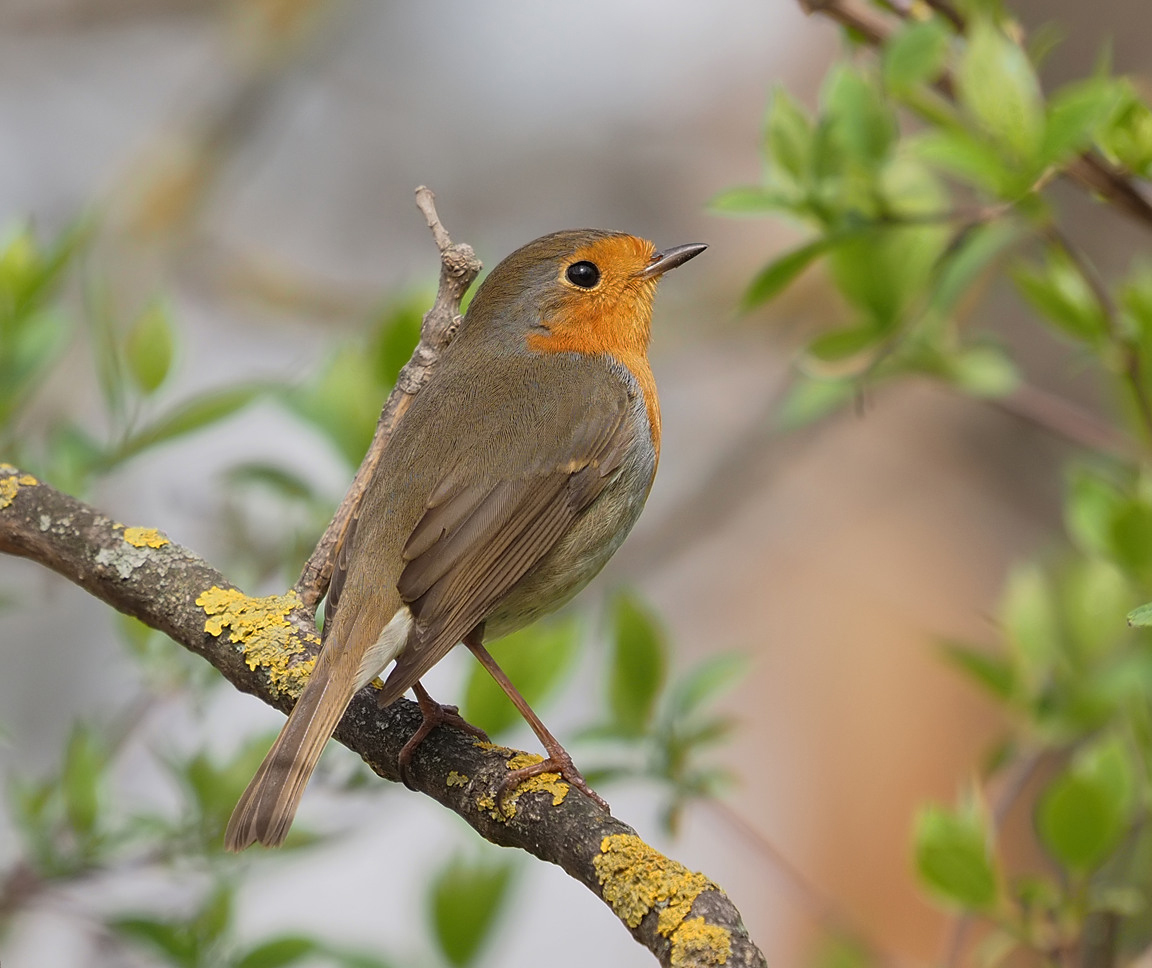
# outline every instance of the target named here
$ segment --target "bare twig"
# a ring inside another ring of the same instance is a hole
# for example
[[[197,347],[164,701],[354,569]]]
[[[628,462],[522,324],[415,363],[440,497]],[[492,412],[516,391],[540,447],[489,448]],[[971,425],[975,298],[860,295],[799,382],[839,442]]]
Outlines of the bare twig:
[[[1023,384],[1007,396],[988,399],[990,405],[1006,413],[1027,421],[1061,439],[1096,453],[1131,458],[1137,449],[1134,441],[1110,423],[1056,395],[1031,385]]]
[[[794,865],[772,841],[722,799],[714,798],[703,803],[767,859],[768,864],[779,873],[823,927],[829,931],[853,940],[866,947],[877,963],[892,967],[902,962],[898,956],[885,950],[870,937],[865,927],[834,898],[827,894]]]
[[[1125,377],[1129,384],[1146,434],[1152,440],[1152,401],[1149,397],[1139,348],[1128,334],[1122,328],[1117,307],[1108,286],[1091,260],[1056,225],[1048,227],[1046,234],[1050,241],[1061,249],[1073,263],[1099,303],[1104,316],[1109,338],[1120,354]]]
[[[426,186],[416,188],[416,201],[428,224],[440,253],[441,268],[438,292],[433,306],[423,318],[420,341],[398,376],[395,386],[384,404],[372,442],[342,502],[306,564],[294,587],[306,608],[314,608],[328,588],[336,553],[358,508],[366,489],[393,432],[419,390],[427,383],[443,351],[454,337],[459,321],[459,310],[463,296],[480,271],[481,265],[470,245],[453,244],[435,209],[435,196]]]
[[[559,866],[608,904],[636,939],[654,953],[663,965],[747,967],[767,965],[762,954],[749,938],[737,909],[716,885],[650,848],[632,829],[562,783],[548,781],[514,790],[512,814],[497,812],[494,801],[515,751],[478,743],[461,731],[439,728],[417,749],[408,775],[415,789],[457,813],[485,838],[501,846],[518,847]],[[25,557],[55,571],[117,609],[161,631],[214,665],[235,686],[286,712],[293,704],[292,691],[274,684],[315,653],[318,640],[312,613],[289,595],[255,600],[242,595],[214,568],[194,554],[152,532],[143,546],[107,515],[10,467],[0,467],[0,552]],[[399,779],[399,752],[423,720],[415,703],[403,699],[381,710],[369,688],[357,693],[334,735],[386,779]],[[28,890],[18,873],[0,886],[0,902],[10,903]]]

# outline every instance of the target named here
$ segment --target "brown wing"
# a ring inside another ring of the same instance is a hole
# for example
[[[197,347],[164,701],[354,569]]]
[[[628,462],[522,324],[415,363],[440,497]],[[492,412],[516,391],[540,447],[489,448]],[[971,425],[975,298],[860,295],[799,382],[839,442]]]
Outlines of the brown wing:
[[[380,700],[387,704],[404,693],[486,616],[507,592],[551,550],[579,514],[597,498],[630,449],[634,433],[631,421],[625,420],[628,398],[623,392],[615,412],[598,414],[575,437],[569,458],[533,470],[523,476],[479,485],[462,483],[454,473],[431,495],[424,514],[412,532],[404,551],[406,565],[396,586],[413,613],[417,630],[386,681]]]

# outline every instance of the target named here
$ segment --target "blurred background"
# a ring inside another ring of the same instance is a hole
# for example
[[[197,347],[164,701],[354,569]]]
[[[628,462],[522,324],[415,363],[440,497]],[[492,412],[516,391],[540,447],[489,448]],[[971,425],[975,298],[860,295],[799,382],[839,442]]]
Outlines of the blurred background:
[[[740,316],[738,298],[757,268],[802,236],[782,221],[718,218],[706,206],[723,189],[759,180],[762,115],[775,84],[808,104],[841,42],[835,29],[787,0],[560,4],[245,0],[223,5],[172,0],[4,0],[0,5],[0,225],[30,224],[48,240],[84,219],[92,226],[74,299],[118,319],[134,319],[160,301],[179,334],[167,392],[172,398],[276,380],[310,393],[343,353],[384,317],[418,318],[436,283],[437,253],[412,199],[415,186],[429,184],[453,239],[471,243],[488,268],[524,241],[563,227],[626,229],[662,246],[704,240],[708,254],[661,283],[651,352],[665,413],[663,459],[648,508],[631,539],[574,610],[587,641],[566,689],[544,712],[561,739],[586,722],[601,687],[603,597],[626,586],[658,617],[678,667],[734,650],[750,657],[743,680],[719,700],[738,726],[713,757],[738,777],[721,802],[689,806],[675,837],[660,826],[661,797],[641,783],[604,786],[615,812],[688,867],[706,872],[729,892],[772,965],[803,960],[816,930],[850,923],[899,962],[928,963],[943,954],[949,924],[917,893],[907,845],[917,803],[950,798],[968,783],[1003,725],[993,707],[939,661],[939,640],[996,641],[991,615],[1010,565],[1059,542],[1061,442],[1019,419],[926,382],[908,382],[791,436],[769,431],[796,347],[839,310],[820,274],[811,274],[765,310]],[[236,920],[242,937],[299,929],[409,964],[432,964],[424,899],[431,872],[453,855],[483,852],[457,818],[401,789],[338,798],[318,782],[305,799],[301,822],[336,835],[327,848],[242,861]],[[123,522],[157,527],[259,594],[282,589],[285,520],[258,487],[240,487],[229,469],[254,461],[286,467],[323,499],[311,518],[286,522],[307,533],[340,496],[354,465],[337,440],[261,399],[218,426],[126,460],[85,496]],[[86,595],[30,563],[0,559],[3,768],[33,775],[55,762],[76,718],[99,719],[133,702],[141,686],[112,614]],[[476,964],[650,964],[606,908],[555,868],[524,864],[503,921]],[[94,911],[188,904],[188,887],[145,871],[79,881],[31,906],[2,939],[4,965],[142,964],[93,929]],[[279,716],[251,698],[217,689],[201,702],[148,702],[141,748],[118,763],[116,782],[149,805],[173,796],[148,756],[162,749],[235,751],[248,736],[278,729]],[[1025,19],[1061,20],[1068,38],[1048,67],[1052,81],[1086,72],[1109,38],[1116,69],[1147,75],[1150,9],[1134,0],[1085,4],[1029,0],[1015,5]],[[1095,394],[1060,350],[1015,322],[1021,304],[995,291],[982,309],[1007,332],[1038,383],[1092,408]],[[24,435],[101,410],[83,332],[31,407]],[[1106,269],[1134,246],[1134,232],[1067,190],[1079,237]],[[469,664],[453,655],[429,686],[443,702],[460,697]],[[329,780],[347,782],[354,765],[330,752]],[[0,859],[16,852],[11,817],[0,824]]]

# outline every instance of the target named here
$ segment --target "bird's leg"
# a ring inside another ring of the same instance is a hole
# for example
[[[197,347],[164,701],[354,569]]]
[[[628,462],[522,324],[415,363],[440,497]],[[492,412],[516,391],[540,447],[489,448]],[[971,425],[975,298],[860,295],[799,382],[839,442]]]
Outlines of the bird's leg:
[[[412,789],[410,770],[411,759],[416,749],[438,725],[447,725],[463,731],[488,742],[488,736],[483,730],[467,722],[459,713],[458,706],[439,704],[431,697],[418,680],[412,687],[423,717],[422,724],[402,748],[398,756],[398,761],[401,778],[405,785]]]
[[[610,814],[608,803],[591,788],[575,766],[570,756],[542,722],[483,645],[483,626],[480,625],[465,637],[463,642],[509,698],[532,729],[548,753],[547,758],[538,763],[511,771],[502,782],[496,799],[501,805],[508,793],[526,779],[547,772],[558,773],[570,784],[578,789]]]

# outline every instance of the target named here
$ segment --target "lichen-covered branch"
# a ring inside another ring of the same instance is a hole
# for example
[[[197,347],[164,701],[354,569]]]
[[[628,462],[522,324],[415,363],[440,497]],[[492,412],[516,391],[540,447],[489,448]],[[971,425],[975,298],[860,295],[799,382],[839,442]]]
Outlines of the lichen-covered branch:
[[[319,643],[312,612],[296,592],[262,598],[245,596],[204,560],[150,528],[126,527],[94,508],[52,488],[10,465],[0,465],[0,552],[25,557],[63,575],[103,601],[161,631],[214,665],[235,687],[287,712],[310,670]],[[692,872],[647,845],[632,828],[614,818],[551,773],[533,778],[512,793],[503,813],[495,807],[497,788],[506,771],[529,762],[529,754],[481,743],[459,731],[441,727],[416,750],[411,771],[415,788],[458,814],[485,838],[502,846],[517,847],[563,868],[607,903],[634,936],[667,966],[750,966],[767,964],[745,930],[739,912],[719,887],[702,874]],[[398,779],[398,752],[422,721],[416,704],[403,700],[381,710],[368,688],[356,696],[334,735],[384,778]]]
[[[470,245],[453,244],[435,209],[435,196],[426,186],[416,188],[416,201],[427,222],[440,253],[441,269],[437,295],[433,306],[423,318],[420,340],[410,359],[400,371],[395,385],[383,407],[372,442],[340,506],[304,567],[294,589],[306,606],[314,606],[326,592],[332,573],[334,557],[392,434],[416,394],[430,377],[444,349],[455,335],[463,296],[480,271],[481,265]]]

